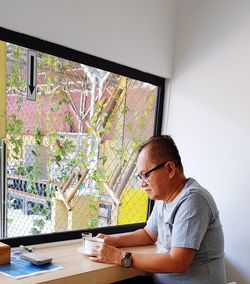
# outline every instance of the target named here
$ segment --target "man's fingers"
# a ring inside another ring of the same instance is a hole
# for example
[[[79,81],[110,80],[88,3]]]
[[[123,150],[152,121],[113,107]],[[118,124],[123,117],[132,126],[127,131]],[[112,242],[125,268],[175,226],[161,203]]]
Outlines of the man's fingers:
[[[101,233],[100,233],[96,236],[99,238],[100,238],[104,239],[106,235]]]
[[[101,251],[97,248],[93,248],[91,252],[92,255],[97,256],[100,252]]]
[[[90,259],[90,260],[94,262],[100,262],[100,261],[97,256],[92,256],[88,258]]]
[[[111,246],[104,243],[96,243],[92,249],[91,254],[91,255],[89,258],[90,260],[95,262],[110,263],[116,263],[116,258],[117,258],[116,254],[119,253],[119,250]]]
[[[97,250],[93,248],[91,251],[91,256],[95,256],[95,258],[98,254],[98,251]]]
[[[98,257],[98,259],[101,257],[103,249],[103,244],[97,243],[99,244],[95,244],[91,251],[92,256]]]
[[[104,262],[105,257],[97,252],[92,251],[92,255],[88,258],[92,261],[97,262]]]
[[[98,243],[94,245],[92,249],[93,250],[97,251],[101,251],[101,250],[103,246],[101,243]]]

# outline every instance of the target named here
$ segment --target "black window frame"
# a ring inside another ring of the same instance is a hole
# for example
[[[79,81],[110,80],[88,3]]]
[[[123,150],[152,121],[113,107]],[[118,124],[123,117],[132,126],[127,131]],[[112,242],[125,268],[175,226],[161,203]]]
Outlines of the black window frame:
[[[161,134],[164,99],[164,94],[166,79],[162,77],[148,73],[117,63],[79,51],[32,36],[6,29],[7,28],[0,27],[0,40],[45,53],[77,62],[114,73],[152,84],[158,88],[156,104],[155,120],[154,131],[153,135],[156,136]],[[141,223],[104,227],[69,231],[38,235],[33,236],[33,235],[10,238],[5,238],[0,240],[13,247],[21,245],[27,245],[44,243],[67,240],[76,239],[81,238],[81,233],[87,231],[95,235],[101,232],[107,234],[122,233],[131,231],[145,227],[146,222]],[[148,201],[147,218],[148,218],[153,208],[154,202],[150,200]],[[5,193],[6,175],[0,185],[0,192]],[[5,213],[3,203],[0,207],[1,211],[1,215]]]

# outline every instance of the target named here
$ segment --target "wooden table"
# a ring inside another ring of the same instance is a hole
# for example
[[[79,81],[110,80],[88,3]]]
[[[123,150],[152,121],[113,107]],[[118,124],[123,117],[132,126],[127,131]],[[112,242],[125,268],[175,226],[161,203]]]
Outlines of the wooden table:
[[[45,244],[35,246],[34,251],[45,254],[53,258],[53,262],[60,265],[64,268],[56,271],[46,272],[46,273],[18,280],[8,277],[0,273],[0,284],[33,284],[37,283],[68,284],[88,283],[89,284],[97,284],[111,283],[143,274],[141,271],[134,269],[127,269],[117,265],[109,264],[97,263],[90,261],[88,257],[77,252],[77,248],[81,246],[82,242],[81,240],[76,240],[72,241],[68,241]],[[124,248],[124,250],[139,253],[153,253],[157,251],[153,244],[152,246],[144,246],[128,248]]]

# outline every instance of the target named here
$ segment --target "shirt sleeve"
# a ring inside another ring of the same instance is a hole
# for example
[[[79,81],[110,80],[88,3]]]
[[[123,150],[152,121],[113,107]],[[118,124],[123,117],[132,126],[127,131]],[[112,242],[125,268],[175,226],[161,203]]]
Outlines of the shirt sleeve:
[[[156,235],[157,237],[158,233],[158,228],[157,223],[158,225],[157,208],[157,204],[155,203],[152,211],[150,216],[147,221],[146,227],[145,228]]]
[[[205,234],[208,229],[209,223],[212,215],[211,210],[205,198],[199,194],[192,193],[185,199],[182,202],[179,206],[174,219],[172,234],[171,247],[179,247],[190,248],[198,250]]]

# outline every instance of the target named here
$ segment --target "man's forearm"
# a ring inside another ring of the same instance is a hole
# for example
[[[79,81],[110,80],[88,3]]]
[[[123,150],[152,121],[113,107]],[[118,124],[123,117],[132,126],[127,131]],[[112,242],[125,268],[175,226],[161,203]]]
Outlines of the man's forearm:
[[[137,246],[154,244],[154,242],[150,237],[147,232],[143,229],[140,229],[133,232],[126,233],[115,236],[112,236],[114,244],[110,244],[116,247],[124,247]]]
[[[180,273],[184,272],[189,268],[196,253],[195,249],[183,248],[171,248],[170,253],[154,254],[132,254],[133,262],[133,267],[142,271],[152,273]]]
[[[176,262],[174,260],[169,254],[132,254],[133,258],[133,265],[132,267],[148,273],[169,273],[176,272],[174,273],[183,272],[182,267]]]

